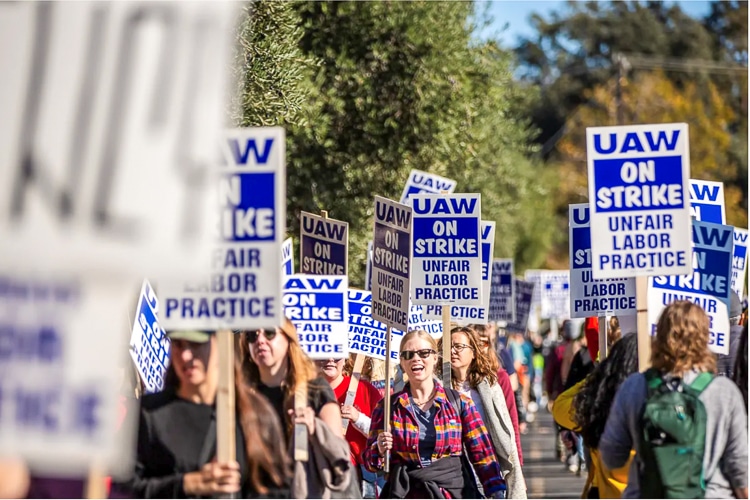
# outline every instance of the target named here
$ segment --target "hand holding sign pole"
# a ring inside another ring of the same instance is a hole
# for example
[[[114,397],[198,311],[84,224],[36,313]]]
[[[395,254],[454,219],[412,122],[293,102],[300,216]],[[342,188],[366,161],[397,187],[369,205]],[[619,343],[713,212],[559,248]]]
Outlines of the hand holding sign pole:
[[[410,309],[411,258],[413,221],[411,207],[375,195],[374,202],[374,225],[372,275],[372,318],[387,325],[386,342],[384,417],[385,432],[390,430],[390,394],[391,384],[390,373],[391,329],[396,328],[406,332],[408,328],[408,320]],[[390,453],[386,456],[384,471],[389,472]]]

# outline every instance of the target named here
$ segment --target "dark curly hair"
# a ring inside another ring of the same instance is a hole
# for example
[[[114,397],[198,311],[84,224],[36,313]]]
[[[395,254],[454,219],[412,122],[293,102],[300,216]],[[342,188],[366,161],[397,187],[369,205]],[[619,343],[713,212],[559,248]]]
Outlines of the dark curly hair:
[[[586,378],[580,391],[574,398],[572,419],[581,430],[579,432],[586,446],[592,449],[596,449],[605,426],[616,392],[627,377],[638,371],[637,335],[631,332],[614,344],[608,357],[598,365],[590,375]]]

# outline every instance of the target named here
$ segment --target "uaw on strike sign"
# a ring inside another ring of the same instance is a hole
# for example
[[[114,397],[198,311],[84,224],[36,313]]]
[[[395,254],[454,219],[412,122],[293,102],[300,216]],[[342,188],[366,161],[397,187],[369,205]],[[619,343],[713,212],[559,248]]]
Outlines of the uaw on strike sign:
[[[584,318],[592,316],[617,315],[629,315],[636,314],[636,287],[634,278],[620,278],[598,279],[593,278],[591,267],[591,233],[589,225],[589,204],[569,204],[570,283],[570,318]]]
[[[400,200],[400,204],[410,204],[409,199],[411,195],[422,193],[435,194],[439,194],[443,192],[447,193],[451,193],[455,190],[456,184],[455,180],[445,178],[438,175],[425,172],[413,169],[410,174]]]
[[[286,202],[284,129],[277,127],[228,130],[223,144],[226,161],[219,169],[221,173],[218,186],[220,205],[216,207],[218,235],[210,264],[211,272],[202,281],[184,283],[166,282],[160,285],[159,291],[163,304],[162,326],[167,330],[180,329],[264,328],[280,325],[282,321],[281,286],[282,248],[285,232],[285,210]]]
[[[633,277],[639,275],[664,275],[685,274],[691,271],[689,172],[688,128],[686,124],[662,124],[615,127],[587,128],[587,148],[592,237],[592,270],[595,278]]]
[[[482,305],[482,264],[480,242],[480,227],[481,211],[479,194],[432,195],[417,194],[411,197],[414,221],[413,236],[413,255],[414,267],[411,280],[411,293],[412,303],[420,305],[441,304]]]
[[[302,274],[321,275],[347,275],[348,251],[348,222],[325,218],[302,210],[301,214],[300,247],[300,265]]]

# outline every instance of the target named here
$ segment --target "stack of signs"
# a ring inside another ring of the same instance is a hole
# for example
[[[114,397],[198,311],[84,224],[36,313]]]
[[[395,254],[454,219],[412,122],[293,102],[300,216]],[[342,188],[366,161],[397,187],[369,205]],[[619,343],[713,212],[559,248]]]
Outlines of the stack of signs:
[[[305,274],[318,275],[330,275],[345,276],[348,272],[348,223],[323,217],[303,211],[301,215],[300,245],[301,249],[300,258],[301,273]]]
[[[348,295],[349,327],[349,349],[351,353],[362,354],[380,360],[385,360],[387,325],[377,320],[372,318],[372,297],[370,292],[359,290],[350,289]],[[411,305],[408,320],[408,330],[391,329],[390,358],[397,362],[401,339],[405,331],[416,330],[424,330],[437,340],[442,334],[442,325],[440,321],[430,321],[424,318],[422,306]]]
[[[688,128],[686,124],[662,124],[615,127],[587,128],[587,152],[588,162],[592,264],[593,276],[598,279],[643,276],[685,274],[691,272],[690,208],[688,195],[689,177]]]
[[[0,5],[0,45],[11,48],[0,57],[0,110],[0,241],[0,330],[3,334],[0,361],[0,449],[4,456],[17,458],[39,476],[84,478],[94,465],[119,479],[133,474],[136,415],[131,412],[123,423],[118,406],[121,371],[130,360],[123,347],[131,333],[121,320],[145,274],[184,276],[211,255],[211,196],[215,191],[207,181],[223,116],[232,24],[237,7],[225,2],[207,4],[186,3],[118,2],[106,5],[94,2],[18,3]]]
[[[570,310],[570,271],[551,271],[547,270],[542,272],[540,278],[542,291],[541,292],[541,315],[545,318],[565,319],[569,316]]]
[[[515,317],[514,321],[508,323],[504,329],[509,333],[513,333],[526,334],[530,311],[532,304],[535,285],[533,282],[526,281],[514,278],[515,302]]]
[[[282,276],[288,276],[294,274],[294,262],[293,245],[293,241],[291,237],[284,240],[281,248],[282,258]]]
[[[489,307],[491,282],[490,265],[492,258],[494,248],[495,228],[495,222],[485,221],[481,221],[481,227],[482,277],[482,300],[483,304],[479,307],[458,305],[451,306],[450,316],[453,322],[459,325],[480,324],[487,324],[489,321]],[[425,317],[429,319],[442,319],[442,305],[430,305],[425,307]]]
[[[687,275],[671,276],[658,276],[653,278],[648,297],[648,313],[652,336],[655,332],[657,323],[663,307],[677,300],[686,300],[699,304],[711,318],[709,346],[714,353],[729,354],[729,304],[732,260],[733,228],[729,226],[697,221],[692,222],[693,247],[693,272]]]
[[[724,224],[726,220],[725,213],[725,209],[723,183],[709,181],[690,179],[691,216],[696,220]]]
[[[734,231],[734,246],[732,264],[731,288],[737,293],[741,299],[744,295],[745,278],[747,269],[748,230],[735,228]]]
[[[164,379],[169,362],[170,348],[170,342],[158,321],[158,300],[149,282],[144,280],[138,302],[130,343],[130,353],[147,393],[154,393],[163,389]]]
[[[515,311],[514,262],[511,257],[510,259],[494,259],[492,262],[492,271],[490,295],[489,310],[489,320],[511,322],[515,321]]]
[[[422,193],[433,194],[439,194],[444,193],[449,194],[454,192],[456,185],[456,181],[433,174],[428,173],[417,170],[412,170],[406,184],[400,200],[400,204],[410,205],[410,196],[416,194]]]
[[[480,227],[481,211],[479,194],[435,195],[415,194],[411,199],[414,212],[413,247],[414,270],[411,281],[411,295],[413,303],[420,305],[447,305],[452,304],[476,306],[482,306],[482,262],[480,248]]]
[[[346,276],[314,276],[298,274],[285,278],[283,302],[285,315],[295,325],[301,346],[311,359],[345,358],[348,353],[348,324],[347,301],[348,280]]]
[[[392,328],[403,330],[408,328],[410,278],[411,274],[411,242],[413,221],[411,208],[376,195],[374,202],[375,206],[374,233],[373,242],[372,317]]]
[[[616,316],[637,314],[635,278],[593,279],[591,268],[591,234],[589,224],[589,204],[570,204],[569,209],[570,281],[570,318],[584,318],[594,316],[616,315]]]
[[[164,307],[161,323],[166,330],[200,329],[205,330],[265,328],[282,325],[281,289],[281,248],[285,231],[285,134],[281,127],[238,129],[227,131],[223,145],[226,162],[222,167],[219,181],[220,203],[220,241],[215,248],[211,265],[211,273],[200,282],[187,284],[170,282],[160,283],[160,295],[163,299]]]

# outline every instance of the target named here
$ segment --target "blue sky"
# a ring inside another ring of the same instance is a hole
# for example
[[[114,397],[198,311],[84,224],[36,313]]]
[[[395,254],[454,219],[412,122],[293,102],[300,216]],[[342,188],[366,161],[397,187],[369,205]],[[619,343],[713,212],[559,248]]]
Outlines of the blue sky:
[[[479,34],[481,38],[492,37],[500,40],[503,47],[509,48],[515,45],[518,36],[528,36],[534,34],[529,20],[532,13],[536,12],[546,17],[553,11],[560,11],[566,8],[566,1],[534,0],[507,0],[485,1],[477,0],[476,5],[479,13],[485,8],[484,4],[490,4],[488,14],[493,18],[493,23]],[[687,13],[694,17],[702,17],[710,12],[710,2],[701,0],[668,2],[669,4],[676,3]],[[507,29],[503,29],[507,22]]]

